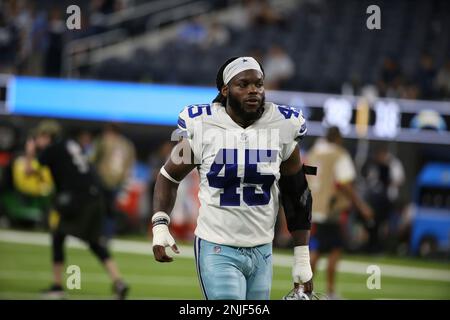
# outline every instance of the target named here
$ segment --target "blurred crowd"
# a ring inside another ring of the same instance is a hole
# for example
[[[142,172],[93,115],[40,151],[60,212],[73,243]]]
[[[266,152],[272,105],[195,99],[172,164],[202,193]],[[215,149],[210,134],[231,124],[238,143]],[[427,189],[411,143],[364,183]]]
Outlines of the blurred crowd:
[[[427,53],[423,53],[420,59],[420,64],[416,74],[411,77],[406,76],[402,71],[398,63],[394,58],[388,57],[384,59],[380,76],[375,88],[381,96],[386,97],[410,99],[437,100],[443,99],[448,100],[450,97],[450,59],[447,60],[444,65],[439,68],[435,66],[432,56]],[[354,88],[361,90],[357,83]]]
[[[39,153],[33,145],[32,140],[37,145],[41,144],[46,134],[70,137],[76,137],[84,155],[90,160],[90,165],[100,180],[106,207],[106,215],[103,228],[104,235],[109,239],[116,234],[137,233],[147,233],[148,221],[152,211],[152,200],[156,178],[159,170],[171,153],[173,142],[164,142],[150,150],[146,160],[138,159],[136,152],[136,144],[118,124],[106,124],[101,132],[94,133],[85,129],[69,129],[64,135],[61,125],[52,120],[43,120],[37,127],[30,129],[22,139],[23,143],[17,150],[11,150],[11,157],[0,166],[0,215],[3,226],[12,225],[18,227],[46,228],[52,225],[52,198],[54,191],[54,181],[48,170],[38,164]],[[402,163],[389,151],[386,145],[380,145],[369,157],[362,169],[354,178],[355,191],[373,210],[373,221],[369,224],[356,209],[344,208],[336,220],[342,233],[342,247],[348,251],[377,253],[380,252],[402,250],[407,251],[411,219],[407,211],[407,201],[399,198],[399,191],[405,179],[405,175]],[[173,209],[171,227],[175,238],[187,240],[192,239],[199,207],[197,195],[199,184],[198,174],[195,170],[180,183],[178,198]],[[278,247],[290,246],[290,237],[283,219],[284,214],[279,214],[275,242]],[[148,174],[138,180],[135,170],[140,164],[146,167]],[[308,162],[315,150],[312,146],[306,153],[304,161]],[[315,141],[319,144],[323,139],[319,138]]]
[[[89,168],[94,172],[101,189],[105,207],[103,234],[107,240],[117,234],[146,233],[152,210],[152,201],[155,181],[159,170],[169,156],[174,142],[164,142],[146,151],[145,159],[139,158],[135,142],[127,136],[121,125],[116,123],[106,123],[101,131],[77,126],[66,128],[56,120],[42,120],[35,126],[19,133],[8,132],[4,125],[0,131],[5,134],[0,141],[0,226],[5,227],[35,228],[44,229],[51,228],[55,222],[54,207],[54,200],[57,187],[55,181],[47,167],[40,165],[39,158],[42,153],[41,145],[48,145],[51,138],[53,144],[68,140],[77,141],[83,156],[89,163]],[[197,198],[198,186],[198,176],[192,172],[180,185],[179,191],[182,195],[177,199],[172,215],[173,234],[182,239],[192,239],[199,205]],[[82,162],[75,159],[76,163],[82,167]]]
[[[89,36],[106,30],[104,18],[108,15],[126,8],[127,0],[100,0],[76,1],[77,4],[89,10],[81,10],[81,30],[68,30],[66,26],[66,9],[74,1],[57,1],[5,0],[0,3],[0,73],[9,73],[26,75],[60,77],[62,73],[62,61],[64,47],[68,41]]]
[[[20,226],[45,227],[51,224],[52,197],[56,188],[55,179],[45,166],[40,166],[39,157],[46,145],[62,142],[63,138],[72,139],[78,143],[83,157],[89,161],[89,165],[96,173],[106,205],[106,211],[104,230],[106,236],[110,238],[114,232],[114,219],[118,214],[120,194],[128,188],[132,177],[136,158],[136,154],[134,144],[120,132],[119,126],[115,124],[106,124],[101,132],[95,135],[88,129],[70,129],[69,132],[64,132],[62,126],[55,120],[42,120],[36,127],[29,130],[24,137],[16,137],[16,139],[24,141],[22,146],[9,150],[10,157],[3,162],[1,167],[0,182],[1,195],[0,200],[0,209],[3,218],[7,224]],[[82,159],[73,158],[75,162],[81,171],[84,171]],[[130,226],[139,222],[131,220],[126,222]],[[7,154],[4,149],[2,154]]]
[[[438,43],[449,31],[442,16],[448,8],[443,1],[428,5],[433,15],[420,15],[421,5],[407,4],[417,11],[421,20],[417,23],[426,28],[423,42],[418,35],[410,34],[410,40],[417,40],[417,46],[411,45],[404,53],[400,48],[393,34],[391,40],[395,45],[383,42],[374,54],[369,53],[373,42],[364,44],[364,30],[358,32],[354,37],[345,34],[349,24],[361,22],[346,12],[356,8],[345,5],[335,8],[344,12],[348,18],[334,32],[327,23],[334,22],[333,12],[335,3],[327,1],[302,1],[293,11],[277,5],[275,1],[236,0],[232,1],[214,1],[211,11],[231,6],[236,9],[227,20],[206,19],[201,16],[194,16],[177,23],[178,29],[176,37],[160,50],[155,52],[138,51],[126,61],[118,60],[106,61],[79,72],[80,77],[114,80],[168,82],[211,85],[215,81],[211,76],[224,55],[252,55],[262,63],[265,69],[268,89],[276,89],[362,94],[368,90],[377,96],[413,99],[450,100],[450,67],[449,46]],[[90,0],[78,1],[82,8],[82,30],[67,30],[65,23],[65,5],[70,2],[15,0],[2,1],[0,12],[0,73],[58,77],[65,76],[63,70],[65,46],[72,40],[108,31],[107,21],[110,16],[137,3],[129,0]],[[126,28],[131,37],[141,25],[129,23]],[[188,62],[202,54],[205,58],[199,66]],[[416,61],[405,70],[406,61]],[[399,17],[398,26],[406,28],[401,22],[404,17]],[[193,78],[193,66],[198,66]],[[358,19],[364,20],[366,16],[362,15]],[[310,36],[317,36],[318,41]]]

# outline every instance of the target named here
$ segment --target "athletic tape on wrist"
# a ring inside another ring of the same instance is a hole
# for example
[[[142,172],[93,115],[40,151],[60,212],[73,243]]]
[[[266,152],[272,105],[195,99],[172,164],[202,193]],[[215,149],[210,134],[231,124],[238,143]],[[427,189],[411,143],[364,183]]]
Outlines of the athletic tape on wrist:
[[[152,226],[154,227],[158,225],[164,224],[165,225],[169,225],[170,221],[170,217],[164,212],[160,211],[156,213],[155,213],[152,218]]]

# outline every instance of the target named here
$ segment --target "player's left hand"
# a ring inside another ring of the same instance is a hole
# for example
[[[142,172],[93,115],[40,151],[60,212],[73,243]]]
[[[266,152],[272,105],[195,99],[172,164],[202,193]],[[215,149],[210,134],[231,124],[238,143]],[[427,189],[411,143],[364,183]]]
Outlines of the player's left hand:
[[[312,277],[313,275],[308,261],[308,265],[306,265],[294,264],[292,272],[294,283],[294,288],[297,288],[302,284],[304,288],[304,292],[307,293],[311,293],[313,289],[313,284]]]
[[[292,269],[292,275],[295,288],[298,288],[301,283],[304,287],[304,293],[311,293],[313,289],[313,283],[312,281],[313,275],[310,263],[309,250],[308,246],[296,246],[294,249],[294,263]]]
[[[311,294],[312,293],[314,288],[313,287],[313,281],[312,279],[302,284],[303,286],[303,292],[309,294]],[[300,284],[298,283],[294,283],[294,288],[297,290],[299,288]]]

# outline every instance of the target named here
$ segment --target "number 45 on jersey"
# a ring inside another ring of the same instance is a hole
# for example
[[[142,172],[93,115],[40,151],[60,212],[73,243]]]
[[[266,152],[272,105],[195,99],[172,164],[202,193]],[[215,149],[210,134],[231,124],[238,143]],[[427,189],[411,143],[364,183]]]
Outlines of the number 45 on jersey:
[[[220,206],[240,206],[240,194],[237,192],[239,187],[242,191],[242,197],[244,202],[249,206],[266,205],[270,202],[271,194],[270,190],[275,180],[274,174],[262,174],[258,172],[257,167],[258,163],[274,162],[276,160],[277,150],[265,150],[245,149],[245,168],[243,177],[238,176],[238,149],[220,149],[207,175],[207,179],[210,187],[215,188],[224,189],[220,196]],[[223,169],[223,175],[219,175]]]

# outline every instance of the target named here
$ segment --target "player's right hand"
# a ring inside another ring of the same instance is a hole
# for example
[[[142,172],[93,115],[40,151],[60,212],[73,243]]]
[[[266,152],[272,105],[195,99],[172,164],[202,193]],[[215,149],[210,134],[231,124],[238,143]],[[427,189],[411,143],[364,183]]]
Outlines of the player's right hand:
[[[170,233],[167,225],[163,224],[159,224],[152,228],[153,236],[153,250],[154,256],[156,261],[163,262],[169,262],[173,261],[173,258],[167,255],[165,249],[166,247],[170,247],[175,253],[179,253],[177,246],[174,239]]]
[[[313,289],[313,283],[312,281],[313,275],[310,262],[309,250],[309,246],[305,245],[301,245],[303,246],[298,246],[294,247],[294,263],[292,269],[292,273],[294,284],[294,288],[298,289],[301,284],[303,285],[305,293],[312,293]]]

